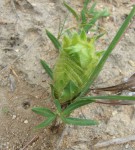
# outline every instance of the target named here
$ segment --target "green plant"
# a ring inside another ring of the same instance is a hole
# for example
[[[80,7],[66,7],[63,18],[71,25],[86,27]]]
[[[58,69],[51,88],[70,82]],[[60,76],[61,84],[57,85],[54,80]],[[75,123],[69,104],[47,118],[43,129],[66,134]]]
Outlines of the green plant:
[[[86,33],[92,28],[97,20],[102,17],[108,16],[106,9],[100,12],[95,10],[95,2],[92,6],[89,11],[87,7],[89,0],[85,0],[84,6],[82,10],[80,15],[72,8],[64,2],[65,7],[73,14],[77,21],[79,25],[78,29],[74,30],[69,30],[63,33],[61,32],[57,38],[47,30],[46,31],[47,35],[54,45],[59,51],[60,54],[53,70],[49,66],[45,61],[41,60],[42,65],[52,80],[53,81],[51,85],[53,99],[56,107],[56,111],[54,112],[47,108],[41,108],[37,107],[32,109],[34,112],[47,118],[44,122],[37,126],[37,128],[45,127],[49,125],[59,117],[64,123],[83,126],[99,124],[95,120],[75,118],[71,118],[70,115],[74,110],[80,107],[91,103],[96,102],[96,99],[102,99],[107,100],[105,99],[116,100],[135,100],[135,96],[120,96],[116,95],[106,96],[90,96],[88,97],[84,96],[100,72],[108,57],[120,39],[135,14],[135,5],[128,16],[122,25],[106,51],[96,51],[95,42],[100,36],[93,36],[89,38]],[[62,43],[58,40],[62,35]],[[88,20],[87,16],[91,16],[90,20]]]

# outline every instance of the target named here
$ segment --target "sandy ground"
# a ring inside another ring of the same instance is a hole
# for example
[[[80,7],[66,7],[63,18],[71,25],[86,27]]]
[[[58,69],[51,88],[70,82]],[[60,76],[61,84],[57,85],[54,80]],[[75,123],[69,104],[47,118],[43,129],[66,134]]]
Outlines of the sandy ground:
[[[44,71],[39,62],[41,58],[47,61],[52,68],[55,63],[58,53],[53,46],[45,34],[45,27],[57,36],[60,20],[62,21],[68,13],[63,6],[61,0],[0,0],[0,150],[20,150],[27,145],[29,146],[24,149],[33,150],[95,150],[135,150],[135,142],[129,142],[124,144],[114,145],[102,148],[95,148],[94,145],[99,142],[111,140],[115,138],[120,138],[130,136],[135,134],[135,121],[134,106],[116,106],[93,104],[82,108],[74,112],[73,116],[90,118],[99,120],[100,122],[99,126],[87,127],[66,126],[60,129],[58,133],[52,133],[49,128],[39,130],[35,130],[33,127],[37,125],[44,119],[31,111],[31,107],[38,106],[53,108],[53,104],[51,100],[51,94],[49,85],[50,81],[48,76]],[[135,57],[134,53],[135,45],[135,21],[134,21],[107,61],[100,75],[93,86],[98,87],[102,87],[114,85],[131,76],[135,71]],[[106,49],[118,29],[131,9],[135,1],[133,0],[124,0],[112,1],[107,0],[105,1],[99,1],[98,8],[108,7],[111,14],[111,16],[106,19],[104,19],[100,22],[109,33],[101,39],[97,45],[97,49]],[[72,2],[68,0],[68,2],[78,10],[82,7],[83,1],[74,0]],[[66,27],[71,27],[74,22],[71,17],[67,20]],[[36,139],[31,144],[28,144],[34,138]]]

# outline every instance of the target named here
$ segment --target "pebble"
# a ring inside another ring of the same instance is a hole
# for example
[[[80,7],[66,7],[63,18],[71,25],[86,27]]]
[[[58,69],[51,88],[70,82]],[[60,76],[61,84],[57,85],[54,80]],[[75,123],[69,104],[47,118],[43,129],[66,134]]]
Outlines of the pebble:
[[[27,124],[28,122],[28,120],[25,120],[24,123]]]
[[[114,117],[118,112],[117,111],[113,111],[112,114]]]
[[[16,117],[18,116],[14,115],[13,114],[12,119],[16,119]]]
[[[131,60],[128,61],[131,66],[134,67],[135,67],[135,62]]]
[[[129,148],[129,144],[126,144],[125,147],[127,150]]]

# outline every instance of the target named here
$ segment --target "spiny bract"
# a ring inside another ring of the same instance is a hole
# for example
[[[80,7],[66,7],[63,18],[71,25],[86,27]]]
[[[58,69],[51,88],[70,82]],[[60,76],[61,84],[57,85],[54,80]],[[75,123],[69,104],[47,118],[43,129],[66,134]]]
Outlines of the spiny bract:
[[[74,99],[81,91],[86,85],[89,78],[100,59],[103,52],[96,52],[95,47],[95,40],[94,38],[90,39],[87,38],[86,34],[83,30],[80,34],[75,32],[71,34],[67,35],[66,34],[63,38],[61,51],[53,71],[53,77],[54,81],[53,85],[54,89],[54,94],[55,98],[57,98],[61,104]]]

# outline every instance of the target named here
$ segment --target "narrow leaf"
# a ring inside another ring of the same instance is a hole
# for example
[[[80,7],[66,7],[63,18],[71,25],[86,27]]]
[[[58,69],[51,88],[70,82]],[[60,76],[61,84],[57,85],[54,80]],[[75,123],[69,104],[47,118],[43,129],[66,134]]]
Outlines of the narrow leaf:
[[[86,86],[82,91],[81,95],[80,96],[84,95],[87,91],[96,78],[99,74],[105,63],[110,54],[115,47],[118,42],[122,36],[129,24],[131,20],[135,14],[135,6],[134,6],[130,13],[122,25],[114,38],[108,48],[105,52],[103,56],[95,69],[92,74],[89,80],[87,85]]]
[[[85,32],[88,32],[91,27],[93,27],[93,26],[100,17],[100,14],[96,15],[89,21],[89,23],[85,26],[84,27]]]
[[[56,115],[51,111],[51,110],[47,108],[36,107],[31,109],[33,110],[31,111],[36,112],[34,113],[47,117],[51,117]]]
[[[52,84],[50,84],[51,89],[51,93],[54,100],[55,99],[54,90],[54,88]]]
[[[87,36],[85,31],[83,29],[80,34],[81,39],[84,39],[82,40],[87,41]]]
[[[65,87],[60,98],[62,99],[66,97],[70,99],[69,100],[72,98],[73,94],[77,91],[78,87],[74,84],[74,82],[70,80],[66,86]]]
[[[105,17],[107,14],[107,12],[102,11],[104,12],[100,12],[94,13],[96,14],[92,16],[94,16],[89,22],[88,24],[87,22],[87,24],[84,28],[85,31],[88,32],[90,28],[91,29],[93,27],[97,20],[101,18],[101,17]],[[108,15],[109,15],[109,14],[108,13]]]
[[[85,11],[83,9],[81,12],[81,16],[82,24],[81,22],[82,25],[86,24],[87,19],[86,18]]]
[[[37,129],[45,127],[51,124],[56,118],[55,116],[51,117],[50,117],[43,122],[34,128],[38,128]]]
[[[64,115],[68,115],[74,110],[82,106],[86,105],[95,101],[95,100],[90,99],[89,101],[89,99],[84,101],[85,100],[80,99],[82,100],[79,100],[69,105],[62,113]]]
[[[79,99],[86,101],[85,100],[97,99],[110,100],[133,100],[134,101],[135,100],[135,96],[124,96],[116,95],[113,95],[109,96],[95,96],[83,97]]]
[[[68,16],[69,15],[67,15],[64,20],[62,24],[61,25],[61,21],[59,25],[59,30],[57,39],[60,39],[61,35],[62,36],[65,24],[67,20]]]
[[[63,118],[63,122],[67,123],[68,124],[76,125],[83,126],[97,125],[98,125],[98,122],[94,120],[86,119],[72,118]]]
[[[90,2],[92,1],[90,0],[85,0],[84,3],[83,9],[85,10]]]
[[[58,100],[56,98],[54,101],[56,107],[59,112],[61,112],[62,111],[61,106]]]
[[[40,60],[40,62],[43,67],[51,79],[53,79],[53,73],[51,69],[47,63],[43,60]]]
[[[94,10],[96,6],[96,2],[94,2],[89,11],[90,16],[92,13],[94,13]]]
[[[54,45],[56,49],[60,50],[61,49],[61,45],[55,36],[47,30],[46,29],[46,33],[47,35]]]
[[[78,22],[79,19],[79,16],[74,9],[69,6],[66,2],[64,2],[64,6],[68,9],[69,12],[71,12]]]

